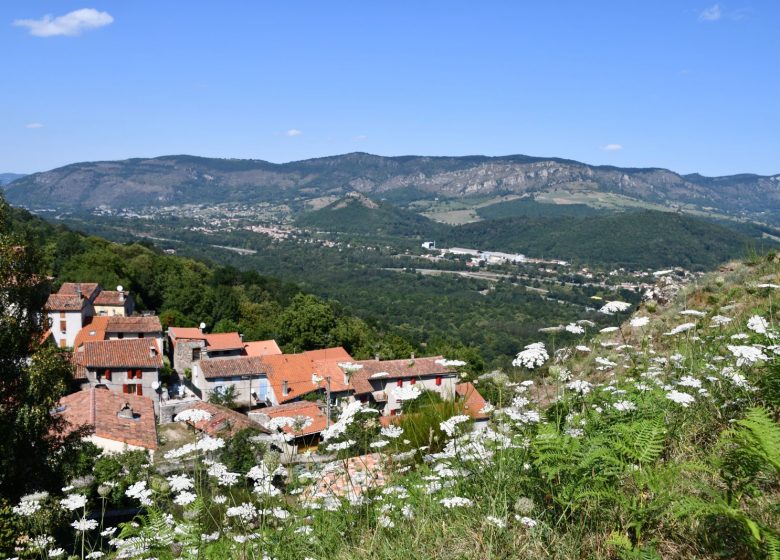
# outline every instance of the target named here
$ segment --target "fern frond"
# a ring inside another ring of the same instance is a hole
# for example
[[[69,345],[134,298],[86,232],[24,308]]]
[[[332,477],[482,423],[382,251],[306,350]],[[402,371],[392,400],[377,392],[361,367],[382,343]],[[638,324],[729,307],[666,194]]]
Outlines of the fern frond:
[[[618,424],[613,427],[612,432],[616,435],[615,448],[627,459],[640,464],[650,464],[659,458],[663,452],[666,434],[666,429],[661,419],[646,419],[626,424]]]

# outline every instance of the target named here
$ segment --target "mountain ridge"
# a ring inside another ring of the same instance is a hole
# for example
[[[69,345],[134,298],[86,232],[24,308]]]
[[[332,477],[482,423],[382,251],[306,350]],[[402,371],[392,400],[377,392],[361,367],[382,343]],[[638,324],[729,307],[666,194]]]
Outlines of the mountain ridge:
[[[690,205],[697,208],[714,208],[725,214],[753,217],[780,215],[780,175],[766,176],[746,173],[717,177],[707,177],[696,173],[683,175],[661,168],[624,168],[606,165],[593,165],[561,158],[519,155],[499,156],[379,156],[359,151],[346,154],[281,163],[250,159],[205,158],[199,156],[177,155],[110,161],[77,163],[19,178],[3,188],[10,203],[36,208],[44,204],[57,209],[86,209],[104,206],[115,208],[202,203],[249,203],[312,198],[359,192],[375,198],[409,189],[428,197],[461,198],[502,194],[527,195],[543,192],[610,193],[669,206]]]

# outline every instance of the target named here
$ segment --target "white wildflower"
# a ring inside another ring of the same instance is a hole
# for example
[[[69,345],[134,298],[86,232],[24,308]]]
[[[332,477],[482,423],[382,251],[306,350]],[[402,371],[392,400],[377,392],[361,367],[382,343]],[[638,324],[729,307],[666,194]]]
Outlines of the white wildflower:
[[[98,521],[94,519],[90,519],[82,518],[82,519],[72,522],[71,525],[74,529],[80,532],[84,532],[98,528]]]
[[[543,342],[538,342],[526,346],[524,350],[518,353],[512,365],[516,367],[524,367],[528,369],[534,369],[543,365],[549,358],[549,356]]]
[[[488,515],[484,518],[488,523],[498,528],[502,529],[506,528],[507,524],[505,520],[495,516]]]
[[[583,327],[575,323],[570,323],[565,326],[565,331],[574,334],[584,334],[585,330]]]
[[[630,324],[631,327],[638,328],[646,326],[650,321],[648,317],[644,316],[638,316],[631,319]]]
[[[630,303],[619,301],[609,301],[597,311],[601,313],[606,314],[610,314],[617,313],[625,311],[631,307]]]
[[[211,413],[197,408],[193,408],[181,412],[175,416],[175,421],[180,422],[189,422],[193,424],[210,420],[212,417]]]
[[[171,476],[167,479],[170,485],[171,491],[176,492],[192,489],[194,484],[192,480],[188,476],[176,474]]]
[[[192,503],[197,499],[197,495],[191,492],[187,491],[182,491],[173,500],[176,504],[181,506],[185,506]]]
[[[617,402],[613,403],[612,407],[621,412],[628,412],[636,410],[637,407],[635,403],[627,400],[617,401]]]
[[[766,334],[769,326],[768,322],[763,318],[757,315],[754,315],[749,318],[747,325],[747,328],[756,333],[761,334]]]
[[[398,401],[408,401],[413,400],[419,397],[422,392],[420,388],[416,385],[408,385],[403,387],[398,387],[393,390],[393,394]]]
[[[469,507],[473,505],[473,502],[469,499],[461,497],[453,497],[451,498],[444,498],[440,500],[440,503],[449,509],[457,507]]]
[[[758,348],[752,346],[736,345],[738,346],[731,345],[727,345],[728,350],[737,358],[737,366],[750,365],[762,360],[768,360],[768,357]]]
[[[663,334],[667,336],[671,336],[685,332],[695,328],[696,324],[694,323],[684,323],[675,327],[670,331]]]
[[[449,437],[453,437],[456,432],[456,429],[459,424],[466,422],[471,418],[466,415],[457,415],[452,417],[447,420],[440,423],[440,427],[443,432]]]
[[[691,376],[685,376],[677,382],[678,385],[691,387],[694,388],[701,388],[703,382]]]
[[[687,393],[682,392],[675,390],[671,390],[666,394],[666,398],[684,407],[688,407],[691,403],[695,402],[695,397]]]
[[[592,389],[593,385],[587,381],[583,380],[576,380],[569,382],[566,386],[567,388],[580,394],[585,395],[589,393]]]
[[[461,360],[439,359],[434,363],[446,367],[461,367],[466,365],[466,362]]]
[[[60,502],[63,508],[72,511],[86,507],[87,501],[86,496],[79,494],[69,494],[66,498],[61,500]]]
[[[395,439],[399,437],[403,434],[403,428],[393,425],[388,426],[384,427],[380,430],[381,435],[388,438]]]
[[[611,327],[607,327],[600,329],[599,333],[607,334],[612,333],[618,331],[618,327],[613,326]]]

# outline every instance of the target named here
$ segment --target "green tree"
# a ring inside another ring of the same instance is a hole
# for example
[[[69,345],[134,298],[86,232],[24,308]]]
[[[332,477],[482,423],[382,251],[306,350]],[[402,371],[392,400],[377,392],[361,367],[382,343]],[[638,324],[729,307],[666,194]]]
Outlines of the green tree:
[[[0,440],[0,495],[12,500],[27,492],[41,488],[52,490],[61,488],[66,467],[62,458],[75,456],[71,451],[80,445],[80,430],[65,436],[67,427],[61,415],[52,414],[72,378],[72,367],[61,351],[42,341],[47,321],[43,309],[49,290],[39,254],[25,239],[12,235],[5,202],[0,197],[0,349],[0,432],[3,436]]]
[[[336,325],[336,318],[332,307],[314,295],[297,294],[293,299],[290,305],[285,309],[280,318],[282,340],[287,350],[295,352],[312,349],[330,347],[334,342],[333,330]]]

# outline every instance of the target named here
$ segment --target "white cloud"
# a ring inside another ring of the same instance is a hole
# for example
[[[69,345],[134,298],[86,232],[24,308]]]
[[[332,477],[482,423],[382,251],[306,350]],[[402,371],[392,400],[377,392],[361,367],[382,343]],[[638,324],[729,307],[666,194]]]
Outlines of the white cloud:
[[[25,125],[25,128],[30,129],[39,129],[44,127],[45,126],[41,123],[37,122],[33,122]]]
[[[114,20],[112,16],[106,12],[101,12],[91,8],[84,8],[73,11],[61,16],[54,17],[46,15],[39,19],[25,19],[13,21],[15,26],[28,28],[30,34],[39,37],[62,36],[77,36],[85,31],[105,26],[111,24]]]
[[[602,145],[602,150],[609,151],[618,151],[623,149],[623,145],[615,143],[611,143],[603,146]]]
[[[705,9],[700,13],[699,18],[700,21],[716,21],[720,19],[722,15],[720,5],[716,3],[712,6]]]
[[[299,136],[303,134],[302,131],[293,128],[293,129],[288,130],[285,134],[289,137],[294,137]]]

